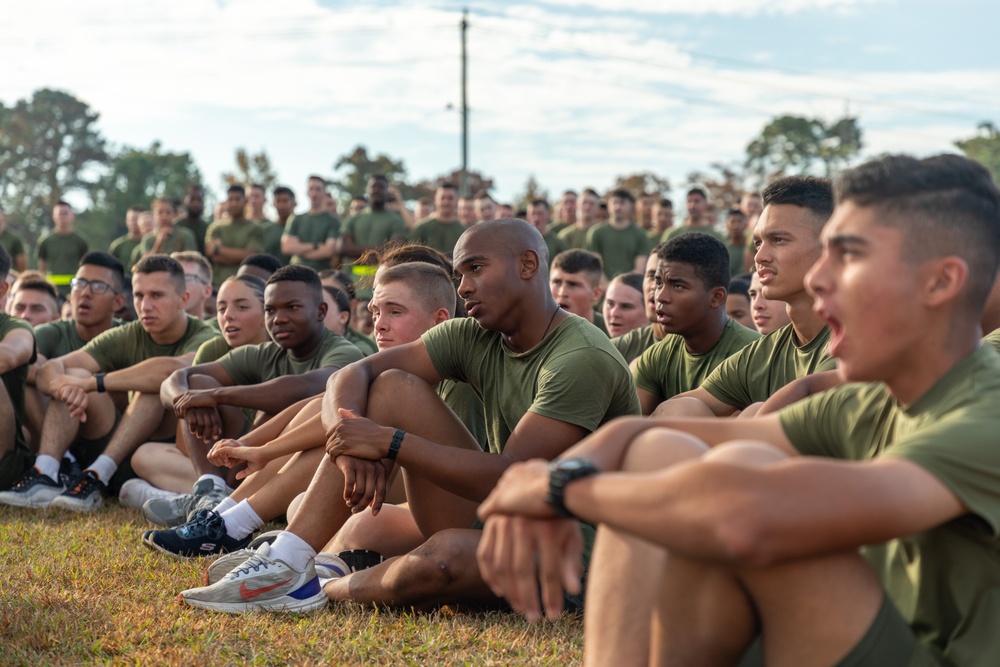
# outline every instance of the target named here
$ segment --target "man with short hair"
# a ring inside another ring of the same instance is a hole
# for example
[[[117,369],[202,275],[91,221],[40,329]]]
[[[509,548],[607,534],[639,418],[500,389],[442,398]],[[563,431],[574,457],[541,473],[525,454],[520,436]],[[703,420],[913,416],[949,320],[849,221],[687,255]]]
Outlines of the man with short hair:
[[[263,250],[264,242],[263,231],[259,224],[247,219],[245,215],[247,204],[245,189],[240,185],[230,185],[227,190],[227,208],[229,212],[229,219],[212,223],[206,232],[205,253],[213,265],[213,283],[216,288],[226,279],[235,274],[241,261],[246,257]]]
[[[608,335],[607,328],[602,314],[596,311],[595,307],[603,295],[602,280],[603,270],[600,257],[593,253],[582,250],[568,250],[555,256],[552,262],[549,284],[553,296],[560,308],[589,322]]]
[[[75,213],[69,203],[61,200],[53,207],[52,216],[54,224],[53,230],[39,241],[37,252],[38,269],[47,275],[48,279],[62,295],[69,294],[69,283],[81,259],[88,251],[87,241],[74,230]]]
[[[577,199],[577,210],[574,215],[574,223],[563,228],[558,233],[559,237],[571,248],[583,249],[586,244],[587,235],[592,227],[597,224],[597,213],[600,196],[594,189],[588,187],[584,189]]]
[[[138,223],[139,216],[144,210],[140,205],[132,205],[127,211],[125,220],[126,234],[116,239],[110,244],[108,252],[121,263],[125,271],[130,274],[132,265],[131,259],[133,251],[139,244],[143,236]]]
[[[10,489],[31,465],[32,453],[25,440],[22,429],[22,420],[25,412],[24,397],[29,365],[35,361],[35,344],[31,325],[0,311],[0,489]],[[5,279],[11,268],[11,259],[6,249],[0,245],[0,298],[4,297],[9,286]]]
[[[183,202],[185,213],[183,217],[178,217],[174,222],[174,226],[186,229],[195,241],[195,248],[178,248],[160,249],[159,252],[167,253],[177,251],[192,249],[205,254],[205,238],[209,223],[204,219],[205,205],[205,192],[202,186],[197,184],[191,184],[186,188]]]
[[[445,182],[438,187],[435,194],[435,214],[418,222],[410,234],[410,241],[431,247],[451,257],[455,244],[466,228],[460,223],[457,213],[457,186],[449,182]]]
[[[311,206],[308,212],[295,215],[284,229],[281,241],[281,252],[292,257],[291,264],[302,264],[318,271],[329,267],[335,251],[335,243],[340,231],[340,220],[325,209],[326,181],[321,176],[311,175],[307,182],[307,192]]]
[[[188,296],[182,265],[166,255],[150,255],[137,262],[132,278],[133,296],[139,320],[107,331],[95,337],[81,349],[49,361],[36,373],[36,384],[43,393],[52,398],[46,410],[35,467],[28,471],[10,491],[0,493],[0,503],[28,507],[53,506],[76,511],[97,510],[119,467],[138,446],[149,439],[173,438],[177,420],[159,404],[159,387],[171,372],[190,363],[198,347],[215,335],[207,324],[185,313]],[[60,460],[71,447],[83,466],[89,466],[69,489],[58,478]],[[115,399],[124,403],[127,391],[135,394],[119,421]]]
[[[464,196],[459,198],[458,203],[458,218],[460,223],[466,227],[470,227],[476,224],[477,220],[474,201],[472,197]]]
[[[643,270],[652,245],[646,233],[633,222],[634,198],[628,190],[620,187],[609,194],[609,221],[605,224],[594,225],[587,234],[586,249],[601,256],[606,276],[611,279],[618,274]]]
[[[245,258],[241,262],[237,272],[237,276],[247,274],[256,276],[265,282],[269,279],[272,274],[282,267],[281,263],[278,259],[271,255],[266,253],[256,253]]]
[[[362,213],[368,208],[369,204],[368,198],[363,195],[357,195],[351,199],[350,204],[349,202],[348,216],[356,216]]]
[[[574,225],[576,221],[578,194],[573,190],[565,190],[556,205],[555,210],[555,219],[550,228],[552,234],[559,235],[565,229]]]
[[[351,272],[352,280],[357,281],[373,272],[373,267],[355,265],[356,260],[365,253],[395,239],[405,240],[408,234],[405,222],[399,214],[385,209],[389,188],[388,180],[383,174],[375,174],[369,180],[366,187],[370,210],[353,215],[345,220],[338,244],[338,253],[347,260],[345,269]]]
[[[496,203],[486,190],[481,190],[474,196],[474,201],[475,215],[478,222],[487,221],[495,219],[497,206]]]
[[[603,303],[602,312],[609,336],[613,339],[624,335],[647,324],[644,302],[643,283],[643,275],[636,273],[628,273],[619,275],[609,283]]]
[[[693,187],[687,192],[686,201],[686,207],[688,216],[683,225],[673,228],[663,237],[664,241],[670,240],[684,234],[694,231],[706,233],[715,237],[724,242],[726,237],[715,229],[715,220],[711,212],[711,206],[708,200],[705,190],[699,187]]]
[[[12,267],[16,272],[21,272],[27,269],[27,257],[23,240],[15,233],[7,227],[7,220],[4,209],[0,205],[0,247],[6,249],[12,260]]]
[[[58,294],[52,284],[45,280],[24,280],[15,282],[15,290],[9,308],[10,314],[26,321],[35,327],[60,319],[60,312]]]
[[[281,252],[281,241],[282,235],[294,213],[296,203],[294,191],[285,186],[277,186],[273,192],[273,204],[277,213],[277,220],[273,222],[268,220],[261,223],[263,235],[263,252],[279,259],[284,266],[291,262],[291,257]]]
[[[649,237],[653,243],[661,243],[668,231],[673,227],[674,217],[673,202],[668,198],[660,198],[653,204],[652,211],[652,225],[648,231]]]
[[[174,252],[170,256],[183,267],[189,297],[186,308],[187,313],[201,320],[205,320],[207,316],[207,307],[213,296],[213,271],[212,266],[204,256],[195,251]],[[218,323],[213,320],[209,322],[210,326]]]
[[[568,250],[568,245],[549,228],[550,216],[550,210],[548,201],[543,198],[538,198],[531,201],[528,207],[527,219],[541,234],[545,242],[550,258],[554,258],[564,251]]]
[[[189,229],[183,226],[175,226],[174,219],[176,213],[173,202],[169,199],[164,197],[157,197],[150,203],[155,223],[155,228],[153,232],[144,236],[137,247],[133,250],[132,261],[134,266],[141,259],[147,256],[177,252],[198,250],[199,245]]]
[[[508,203],[498,203],[494,219],[498,220],[503,219],[514,218],[516,214],[513,206]]]
[[[611,340],[612,344],[622,355],[626,362],[630,364],[646,350],[664,338],[666,334],[656,315],[656,302],[655,298],[656,288],[655,276],[658,263],[658,252],[662,247],[662,243],[652,247],[643,276],[642,287],[647,324],[624,335]]]
[[[230,613],[251,608],[304,611],[324,606],[329,598],[404,606],[464,602],[496,602],[480,579],[474,556],[480,533],[470,528],[475,507],[510,462],[531,457],[552,458],[604,422],[638,410],[634,387],[624,362],[599,332],[561,310],[548,289],[546,248],[540,234],[525,221],[505,220],[481,223],[467,230],[455,247],[456,271],[462,277],[459,291],[470,317],[443,322],[415,342],[379,352],[336,373],[328,384],[322,409],[329,457],[324,458],[289,528],[213,585],[180,593],[186,604]],[[394,464],[400,466],[412,518],[426,542],[403,556],[327,584],[326,596],[319,587],[313,558],[354,512],[370,506],[376,514],[382,505],[386,476]],[[491,451],[485,453],[433,389],[443,378],[466,380],[483,399]],[[238,591],[261,590],[249,603]],[[600,384],[586,380],[600,376]]]
[[[744,264],[745,256],[745,250],[747,246],[746,223],[746,217],[740,209],[731,209],[726,213],[725,226],[726,244],[730,257],[731,274],[735,275],[745,272],[750,266]]]
[[[647,231],[647,234],[653,229],[655,220],[653,213],[654,207],[661,197],[656,193],[640,192],[638,198],[636,205],[636,221],[638,226]]]
[[[266,222],[269,222],[265,214],[264,209],[266,202],[266,191],[264,186],[259,183],[254,183],[249,186],[247,193],[245,217],[251,222],[261,226]]]
[[[414,216],[415,223],[418,223],[430,216],[434,213],[434,202],[432,197],[419,197],[415,203]]]
[[[837,183],[837,208],[823,232],[824,251],[805,279],[818,309],[836,331],[830,344],[846,384],[750,422],[703,420],[622,422],[568,454],[593,464],[576,463],[576,478],[550,497],[566,514],[601,523],[590,592],[601,597],[604,614],[623,611],[616,624],[586,622],[588,661],[675,664],[692,657],[705,664],[763,664],[762,650],[769,663],[795,665],[989,665],[1000,648],[994,628],[998,569],[991,537],[997,524],[996,471],[1000,358],[979,340],[981,310],[1000,259],[1000,193],[983,166],[953,154],[919,160],[892,155],[845,172]],[[576,529],[573,525],[487,518],[487,537],[508,530],[539,538],[532,547],[515,549],[501,536],[502,549],[481,553],[484,574],[497,591],[512,591],[512,604],[538,616],[536,583],[534,562],[543,563],[542,585],[550,614],[558,611],[556,575],[568,563],[550,538]],[[483,507],[483,517],[499,512],[536,517],[551,516],[533,485],[549,476],[540,464],[510,472]]]

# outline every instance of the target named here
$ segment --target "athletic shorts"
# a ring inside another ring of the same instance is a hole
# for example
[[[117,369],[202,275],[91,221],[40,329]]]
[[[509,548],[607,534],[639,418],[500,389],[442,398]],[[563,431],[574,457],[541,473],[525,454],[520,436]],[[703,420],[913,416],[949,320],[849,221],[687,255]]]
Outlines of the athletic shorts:
[[[16,483],[33,464],[35,459],[35,454],[25,446],[21,445],[15,445],[15,447],[4,454],[0,459],[0,490],[8,490]]]
[[[836,667],[942,667],[943,662],[915,637],[910,627],[902,617],[889,598],[885,596],[878,612],[867,632],[848,654],[837,663]],[[755,667],[764,665],[759,637],[739,662],[739,667]]]

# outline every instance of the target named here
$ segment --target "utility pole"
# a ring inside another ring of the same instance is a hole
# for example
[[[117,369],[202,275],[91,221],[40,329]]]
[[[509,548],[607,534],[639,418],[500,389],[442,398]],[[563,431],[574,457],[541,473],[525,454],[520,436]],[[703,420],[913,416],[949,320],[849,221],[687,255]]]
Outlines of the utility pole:
[[[459,185],[460,196],[464,197],[468,195],[467,179],[468,171],[468,115],[467,92],[467,51],[466,47],[468,23],[468,11],[466,7],[460,24],[461,42],[461,111],[462,133],[461,142],[462,158]]]

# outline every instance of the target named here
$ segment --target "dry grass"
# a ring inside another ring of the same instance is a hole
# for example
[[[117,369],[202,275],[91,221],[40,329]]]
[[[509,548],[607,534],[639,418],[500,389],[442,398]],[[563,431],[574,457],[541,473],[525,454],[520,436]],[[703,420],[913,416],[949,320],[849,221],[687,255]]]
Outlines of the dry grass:
[[[297,665],[320,664],[371,665],[561,665],[579,663],[582,657],[582,629],[580,620],[569,618],[543,624],[529,624],[513,614],[407,613],[342,605],[309,615],[254,614],[241,616],[208,613],[178,604],[176,593],[201,583],[206,561],[175,559],[147,550],[139,542],[144,523],[136,513],[113,505],[87,516],[0,507],[0,665],[210,665]]]

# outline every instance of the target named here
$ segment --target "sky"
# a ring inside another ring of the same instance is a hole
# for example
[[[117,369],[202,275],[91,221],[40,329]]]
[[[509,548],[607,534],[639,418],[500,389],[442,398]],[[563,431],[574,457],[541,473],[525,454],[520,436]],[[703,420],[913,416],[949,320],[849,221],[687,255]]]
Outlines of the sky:
[[[564,188],[609,188],[620,175],[650,170],[671,180],[674,197],[683,194],[687,173],[743,161],[746,145],[776,116],[790,114],[834,120],[848,113],[857,117],[863,131],[863,157],[898,151],[921,155],[954,150],[954,140],[973,135],[980,121],[1000,122],[1000,53],[993,34],[1000,21],[1000,3],[989,0],[647,0],[438,1],[218,0],[33,0],[8,9],[0,23],[0,101],[9,105],[43,87],[67,90],[100,113],[99,129],[114,146],[146,147],[159,140],[165,150],[191,153],[211,191],[221,192],[221,173],[233,169],[236,147],[267,151],[280,182],[294,188],[302,202],[308,174],[334,175],[334,161],[360,144],[403,161],[411,181],[436,177],[460,167],[460,20],[468,8],[469,167],[493,178],[498,200],[513,198],[532,174],[554,199]]]

